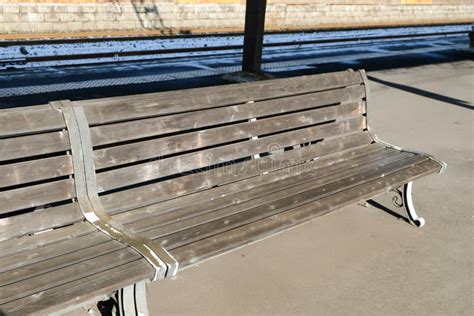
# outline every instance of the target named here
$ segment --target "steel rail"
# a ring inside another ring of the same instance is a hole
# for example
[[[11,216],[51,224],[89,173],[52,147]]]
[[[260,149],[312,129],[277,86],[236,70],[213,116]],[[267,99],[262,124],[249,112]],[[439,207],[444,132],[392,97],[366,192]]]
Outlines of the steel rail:
[[[91,53],[85,54],[63,55],[33,56],[29,57],[0,60],[0,63],[23,63],[40,62],[57,61],[74,60],[89,59],[110,58],[155,55],[160,55],[182,53],[207,52],[214,51],[242,50],[244,45],[231,45],[229,46],[213,46],[186,48],[161,49],[155,50],[128,51],[116,52]],[[374,36],[347,38],[337,38],[301,41],[264,43],[264,48],[277,47],[311,45],[336,43],[359,42],[379,40],[407,39],[412,38],[420,38],[444,36],[462,35],[470,33],[467,31],[455,31],[451,32],[424,33],[416,34],[406,34],[396,35]]]

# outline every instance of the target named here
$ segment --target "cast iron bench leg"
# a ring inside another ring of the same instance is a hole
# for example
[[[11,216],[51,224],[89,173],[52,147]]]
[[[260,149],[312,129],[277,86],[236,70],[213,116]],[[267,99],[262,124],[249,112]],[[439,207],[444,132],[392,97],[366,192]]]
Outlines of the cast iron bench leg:
[[[119,291],[118,300],[118,305],[121,311],[121,315],[125,316],[134,315],[144,316],[149,315],[147,306],[146,291],[146,282],[142,281],[133,285],[128,286],[124,288]]]
[[[146,285],[146,280],[141,282],[137,283],[118,290],[111,294],[109,299],[104,300],[97,302],[97,307],[101,315],[102,316],[148,316],[149,314],[147,306]]]
[[[407,213],[409,219],[412,224],[418,227],[422,227],[426,224],[424,218],[418,216],[415,209],[412,198],[412,190],[413,182],[408,182],[403,186],[403,190],[399,189],[393,190],[400,196],[395,196],[392,200],[394,205],[398,207],[404,207]]]
[[[424,218],[418,216],[415,209],[412,198],[412,190],[413,182],[408,182],[408,183],[404,185],[403,194],[403,203],[405,207],[408,216],[410,220],[415,226],[419,227],[423,227],[425,223],[425,222]]]

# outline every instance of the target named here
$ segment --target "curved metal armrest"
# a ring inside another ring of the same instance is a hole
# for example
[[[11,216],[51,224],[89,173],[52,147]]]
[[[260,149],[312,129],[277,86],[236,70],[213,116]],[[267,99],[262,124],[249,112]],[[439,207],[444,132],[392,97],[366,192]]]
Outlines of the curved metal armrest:
[[[387,147],[406,152],[422,155],[426,157],[440,165],[440,169],[439,174],[443,173],[447,169],[447,164],[443,161],[436,158],[431,155],[418,151],[404,148],[391,144],[382,140],[378,138],[374,131],[370,127],[368,121],[368,116],[366,112],[367,122],[367,130],[374,142],[384,145]],[[368,105],[370,97],[370,91],[368,85],[368,79],[365,70],[358,70],[361,75],[364,83],[364,87],[366,98],[366,104],[368,109]]]

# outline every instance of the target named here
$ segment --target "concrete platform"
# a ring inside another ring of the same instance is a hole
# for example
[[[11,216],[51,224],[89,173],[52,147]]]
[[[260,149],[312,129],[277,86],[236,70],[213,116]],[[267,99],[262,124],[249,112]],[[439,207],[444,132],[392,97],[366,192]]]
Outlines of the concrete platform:
[[[447,172],[439,176],[434,175],[416,182],[414,188],[414,199],[418,213],[428,221],[422,230],[409,225],[402,218],[373,206],[367,208],[356,205],[328,215],[279,235],[207,262],[198,267],[181,271],[176,278],[148,285],[149,305],[151,315],[472,315],[473,307],[473,170],[474,144],[473,139],[474,61],[465,61],[417,67],[370,72],[373,103],[369,111],[371,125],[382,139],[395,144],[428,152],[448,162]],[[397,209],[390,203],[391,195],[376,200],[382,205],[405,216],[401,209]]]

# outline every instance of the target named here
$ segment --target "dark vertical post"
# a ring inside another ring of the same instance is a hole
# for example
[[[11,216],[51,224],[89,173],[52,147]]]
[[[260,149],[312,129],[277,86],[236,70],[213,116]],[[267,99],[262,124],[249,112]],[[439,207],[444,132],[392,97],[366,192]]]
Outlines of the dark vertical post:
[[[474,48],[474,24],[472,24],[471,29],[470,33],[469,31],[470,47],[473,48]]]
[[[245,31],[244,36],[243,63],[242,71],[257,73],[261,73],[261,62],[263,41],[266,6],[266,0],[247,0],[246,3]]]

